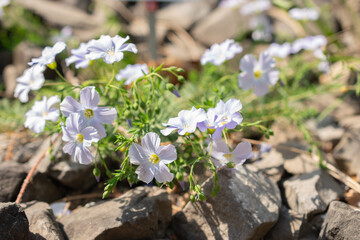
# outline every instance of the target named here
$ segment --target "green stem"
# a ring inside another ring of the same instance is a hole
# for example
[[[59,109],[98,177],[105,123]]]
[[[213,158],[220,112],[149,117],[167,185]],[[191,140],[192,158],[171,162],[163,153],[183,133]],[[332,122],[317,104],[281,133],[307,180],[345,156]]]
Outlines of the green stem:
[[[112,70],[112,76],[110,80],[107,84],[105,88],[104,96],[105,94],[106,96],[109,90],[109,88],[115,78],[115,69],[114,65],[112,65],[113,69]]]
[[[67,82],[67,81],[61,73],[55,68],[56,69],[53,69],[61,79],[65,82]]]

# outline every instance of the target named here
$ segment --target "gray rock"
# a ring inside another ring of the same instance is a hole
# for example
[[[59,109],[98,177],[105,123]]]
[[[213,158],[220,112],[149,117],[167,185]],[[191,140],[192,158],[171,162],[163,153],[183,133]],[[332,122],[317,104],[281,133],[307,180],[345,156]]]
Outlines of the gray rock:
[[[333,201],[330,205],[324,222],[319,237],[319,239],[323,240],[327,239],[328,240],[340,240],[344,239],[349,240],[356,240],[360,239],[360,209],[351,207],[350,205],[337,201]]]
[[[76,239],[76,240],[107,239],[151,239],[163,237],[166,229],[171,220],[171,203],[166,192],[158,187],[138,187],[115,199],[97,203],[96,205],[88,208],[84,207],[75,210],[69,215],[63,217],[59,220],[69,240]]]
[[[311,119],[308,121],[306,123],[307,128],[314,133],[314,135],[318,137],[320,141],[338,141],[343,135],[345,131],[342,127],[339,127],[333,119],[332,117],[327,117],[322,121],[318,123],[315,119]]]
[[[27,218],[24,212],[20,207],[20,206],[14,203],[0,203],[0,239],[7,240],[28,240],[30,236],[29,227],[29,223]]]
[[[63,234],[58,225],[49,204],[42,202],[33,201],[22,204],[24,210],[29,222],[29,228],[32,233],[40,236],[47,240],[63,240],[64,238]]]
[[[282,207],[280,213],[279,219],[275,226],[271,229],[265,237],[264,239],[266,240],[291,239],[295,239],[293,240],[299,239],[299,237],[300,229],[305,219],[305,216],[294,211],[283,206]]]
[[[315,170],[315,171],[297,176],[291,178],[285,181],[284,180],[284,184],[286,199],[291,209],[295,210],[301,214],[306,214],[309,220],[313,216],[318,213],[324,212],[330,202],[336,200],[343,191],[336,181],[326,172],[321,170]]]
[[[16,81],[17,75],[17,71],[15,66],[11,64],[5,67],[3,71],[3,77],[5,85],[6,90],[5,91],[5,96],[11,98],[15,97],[14,96],[14,91],[16,87],[17,83]]]
[[[198,22],[195,26],[191,31],[191,35],[197,40],[204,44],[209,46],[215,43],[220,43],[229,38],[235,38],[241,32],[246,32],[249,28],[247,24],[249,17],[245,17],[238,12],[240,11],[230,8],[225,8],[219,7],[213,11],[205,18]]]
[[[57,162],[49,168],[49,173],[51,177],[57,180],[65,186],[74,189],[87,189],[92,186],[96,185],[96,181],[92,173],[94,167],[92,164],[88,165],[83,165],[68,159],[69,160],[64,160]]]
[[[262,154],[262,158],[253,163],[252,165],[258,169],[257,172],[261,174],[265,177],[268,178],[274,182],[278,182],[281,178],[284,172],[284,159],[281,153],[276,149],[274,148],[273,147],[269,153],[264,153]]]
[[[279,216],[279,211],[281,204],[280,192],[277,186],[271,181],[254,172],[257,170],[250,166],[239,166],[236,171],[230,171],[227,169],[220,169],[218,172],[220,191],[215,197],[211,196],[211,192],[213,183],[212,177],[202,185],[203,191],[207,198],[206,202],[188,203],[185,208],[174,216],[172,227],[179,239],[261,239],[275,224]]]
[[[341,170],[352,176],[358,174],[356,173],[360,171],[360,156],[358,153],[358,151],[360,147],[360,141],[359,132],[355,131],[347,131],[341,139],[339,143],[338,143],[333,151],[333,154],[337,164]]]
[[[20,164],[13,162],[1,162],[0,165],[0,202],[4,202],[15,201],[16,197],[27,174],[27,168],[26,168]]]

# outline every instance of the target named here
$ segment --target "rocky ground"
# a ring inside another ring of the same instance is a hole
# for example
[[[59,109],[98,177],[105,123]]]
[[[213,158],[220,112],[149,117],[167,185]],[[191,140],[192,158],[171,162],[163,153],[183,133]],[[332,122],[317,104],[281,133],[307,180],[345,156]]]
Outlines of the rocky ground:
[[[360,107],[358,98],[349,96],[335,106],[323,120],[311,119],[306,122],[307,127],[320,143],[328,169],[322,171],[318,166],[318,158],[306,151],[308,146],[301,133],[285,119],[277,119],[272,128],[275,134],[267,143],[272,145],[271,151],[262,154],[260,158],[252,159],[234,171],[219,170],[219,181],[222,190],[214,198],[211,194],[212,178],[198,169],[207,201],[193,203],[189,202],[189,194],[177,185],[174,190],[160,189],[155,186],[134,186],[130,188],[127,183],[120,183],[114,194],[107,199],[101,200],[105,177],[98,184],[92,174],[93,166],[76,164],[61,151],[61,141],[53,139],[33,139],[24,131],[0,133],[0,239],[18,240],[29,239],[220,239],[360,239],[360,187],[358,183],[360,179]],[[163,46],[158,51],[168,59],[176,58],[184,65],[198,60],[203,52],[209,45],[237,36],[240,25],[247,31],[246,19],[228,9],[217,8],[217,0],[198,0],[165,5],[157,11],[157,42]],[[104,9],[97,6],[92,14],[86,11],[90,1],[72,0],[55,1],[41,0],[14,0],[40,15],[48,25],[72,26],[75,35],[85,41],[101,33],[105,23]],[[143,4],[127,6],[120,1],[107,0],[101,2],[119,13],[127,24],[126,30],[139,42],[139,50],[146,55],[147,44],[144,40],[148,33]],[[16,77],[26,69],[28,60],[39,55],[41,50],[22,42],[13,53],[12,62],[5,67],[3,77],[6,84],[5,96],[12,96]],[[354,57],[360,53],[354,27],[347,17],[346,10],[337,0],[327,1],[316,0],[319,5],[330,2],[337,6],[333,21],[344,29],[339,38],[349,47],[345,50]],[[51,140],[53,145],[53,159],[48,155],[42,160],[24,194],[20,205],[14,203],[25,177],[38,158],[48,150]],[[270,11],[276,31],[281,31],[299,37],[302,33],[291,27],[291,21],[279,13]],[[311,103],[317,110],[322,111],[332,102],[336,102],[336,95],[313,96]],[[331,73],[335,76],[340,72],[344,82],[352,81],[353,73],[348,68],[334,64]],[[360,11],[360,5],[355,1],[348,1],[349,6]],[[118,168],[118,163],[107,160],[113,169]],[[56,211],[55,203],[62,205],[60,212]],[[190,9],[202,9],[195,15]],[[319,81],[329,81],[325,76]],[[228,24],[234,21],[240,24]]]

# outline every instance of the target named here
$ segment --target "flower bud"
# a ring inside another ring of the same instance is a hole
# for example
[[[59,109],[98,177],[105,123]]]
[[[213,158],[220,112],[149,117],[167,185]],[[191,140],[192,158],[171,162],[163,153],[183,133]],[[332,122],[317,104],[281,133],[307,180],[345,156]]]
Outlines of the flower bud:
[[[198,196],[200,201],[206,201],[206,196],[202,193],[200,193],[199,196]]]
[[[201,186],[200,185],[196,185],[195,188],[195,192],[201,192]]]
[[[233,168],[237,165],[233,162],[228,162],[226,165],[230,168]]]
[[[147,108],[146,107],[146,103],[142,101],[141,100],[140,107],[143,109]]]
[[[191,195],[190,197],[190,201],[193,202],[195,202],[195,198],[194,195]]]
[[[155,113],[158,114],[160,113],[160,109],[157,105],[155,108]]]
[[[180,181],[184,180],[183,174],[181,172],[177,172],[176,175],[176,179]]]
[[[173,84],[169,83],[167,83],[166,86],[167,90],[170,90],[168,91],[173,92],[175,88],[175,86]]]
[[[125,118],[129,119],[130,117],[131,119],[131,112],[129,110],[125,110],[124,113]]]
[[[99,168],[95,167],[93,170],[93,174],[96,179],[97,183],[98,182],[100,181],[101,171],[100,172]]]

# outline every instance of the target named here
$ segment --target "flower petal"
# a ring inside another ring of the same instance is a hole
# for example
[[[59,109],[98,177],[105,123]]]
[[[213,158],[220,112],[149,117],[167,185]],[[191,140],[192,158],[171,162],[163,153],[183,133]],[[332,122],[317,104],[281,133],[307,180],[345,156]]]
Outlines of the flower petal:
[[[147,165],[149,159],[148,152],[143,149],[143,147],[138,144],[135,143],[131,145],[129,149],[129,154],[130,162],[133,164],[138,165],[142,164],[143,165]]]
[[[155,179],[160,183],[169,182],[173,180],[174,176],[169,170],[167,166],[162,162],[160,162],[157,169],[156,168],[155,175]]]
[[[66,96],[63,101],[62,101],[60,105],[60,109],[62,113],[65,117],[70,117],[68,116],[72,113],[79,113],[82,109],[82,108],[81,104],[71,97],[70,96]]]
[[[80,93],[80,101],[81,105],[85,108],[89,108],[91,109],[97,107],[97,104],[98,106],[100,100],[100,96],[98,92],[96,90],[94,86],[90,86],[82,89]]]
[[[177,156],[176,148],[173,145],[169,144],[170,145],[163,146],[159,146],[156,152],[161,162],[168,164],[176,160]]]
[[[156,150],[159,148],[160,144],[160,138],[157,134],[153,132],[149,132],[142,138],[141,143],[142,147],[150,153],[156,153]]]
[[[148,184],[152,181],[154,177],[154,173],[151,168],[143,167],[145,166],[141,165],[136,169],[135,173],[138,174],[138,179]]]
[[[98,107],[94,112],[95,117],[97,121],[101,122],[103,124],[111,124],[115,119],[117,115],[117,112],[115,108],[102,107]]]

